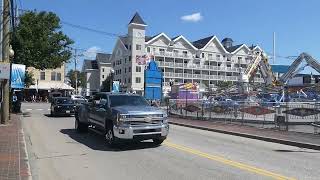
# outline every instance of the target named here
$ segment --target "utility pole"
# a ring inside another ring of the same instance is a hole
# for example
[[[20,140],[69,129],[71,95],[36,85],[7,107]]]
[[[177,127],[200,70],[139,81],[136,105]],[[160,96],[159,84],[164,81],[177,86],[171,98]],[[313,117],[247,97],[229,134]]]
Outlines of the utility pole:
[[[8,63],[10,62],[9,51],[9,41],[10,21],[10,15],[9,0],[3,0],[3,32],[2,51],[2,61],[6,63]],[[1,117],[1,123],[4,124],[8,123],[9,119],[9,104],[10,98],[9,83],[10,79],[4,79],[2,83],[2,98]]]
[[[74,67],[75,81],[76,81],[75,86],[75,94],[78,94],[78,81],[77,66],[77,50],[75,47],[74,52]]]

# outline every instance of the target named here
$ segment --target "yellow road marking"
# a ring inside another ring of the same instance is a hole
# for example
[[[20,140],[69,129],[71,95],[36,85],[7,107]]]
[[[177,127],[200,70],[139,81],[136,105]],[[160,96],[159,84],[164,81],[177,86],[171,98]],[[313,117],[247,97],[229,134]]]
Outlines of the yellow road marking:
[[[295,180],[295,178],[292,178],[288,177],[278,174],[262,169],[258,168],[248,165],[234,161],[226,159],[225,158],[214,155],[212,155],[193,149],[165,141],[163,144],[168,146],[169,147],[176,149],[196,155],[215,161],[231,166],[244,170],[255,173],[261,175],[267,176],[275,179],[282,180]]]

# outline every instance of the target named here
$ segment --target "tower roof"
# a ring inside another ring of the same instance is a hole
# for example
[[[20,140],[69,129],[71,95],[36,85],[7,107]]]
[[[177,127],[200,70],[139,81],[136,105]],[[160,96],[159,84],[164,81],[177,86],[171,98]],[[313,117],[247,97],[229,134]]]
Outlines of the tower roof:
[[[130,24],[134,23],[135,24],[147,25],[143,20],[139,14],[138,13],[137,11],[129,23]]]
[[[227,37],[228,38],[224,38],[221,42],[227,42],[225,41],[229,42],[233,42],[233,40],[232,39]]]

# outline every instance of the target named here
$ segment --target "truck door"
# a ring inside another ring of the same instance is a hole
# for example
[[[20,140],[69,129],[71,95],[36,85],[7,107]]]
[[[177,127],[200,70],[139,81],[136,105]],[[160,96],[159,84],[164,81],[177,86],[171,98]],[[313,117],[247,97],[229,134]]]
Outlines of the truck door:
[[[98,94],[96,94],[93,98],[92,102],[89,107],[89,112],[88,116],[91,123],[98,125],[97,123],[96,108],[98,103],[99,105],[100,99],[100,95]]]
[[[102,97],[100,101],[100,103],[101,104],[97,105],[96,110],[97,121],[99,121],[99,125],[103,126],[104,128],[105,126],[105,121],[107,116],[108,118],[109,113],[108,100],[107,98]]]

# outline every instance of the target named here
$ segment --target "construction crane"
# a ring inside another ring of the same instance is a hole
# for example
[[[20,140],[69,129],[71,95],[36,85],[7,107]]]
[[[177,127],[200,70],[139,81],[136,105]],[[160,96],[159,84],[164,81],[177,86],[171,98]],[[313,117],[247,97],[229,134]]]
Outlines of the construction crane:
[[[261,75],[264,80],[264,84],[267,85],[274,84],[275,80],[275,78],[272,73],[268,58],[266,54],[262,52],[256,52],[252,61],[251,62],[242,74],[240,74],[240,83],[242,87],[241,89],[245,91],[245,92],[249,92],[249,84],[254,77],[259,68],[260,69]]]
[[[320,65],[313,57],[306,53],[301,53],[298,57],[291,65],[286,73],[281,76],[279,80],[284,83],[285,83],[290,79],[293,77],[307,66],[309,66],[311,67],[319,73],[320,73]],[[300,67],[298,70],[298,67],[302,62],[304,60],[306,61],[306,65],[304,65],[302,69]]]
[[[265,87],[266,86],[272,85],[274,87],[278,86],[283,86],[287,84],[288,80],[292,79],[295,75],[302,71],[307,66],[309,66],[316,70],[319,74],[320,72],[320,65],[313,57],[306,53],[301,53],[294,61],[290,66],[287,72],[284,74],[277,80],[273,74],[269,62],[268,58],[266,54],[262,52],[256,52],[255,57],[241,76],[240,80],[241,78],[242,85],[247,84],[247,87],[244,88],[248,93],[249,89],[248,84],[249,84],[255,75],[258,69],[260,69],[261,75],[264,80]],[[299,68],[299,66],[302,62],[304,60],[306,61],[306,65],[303,66]]]

